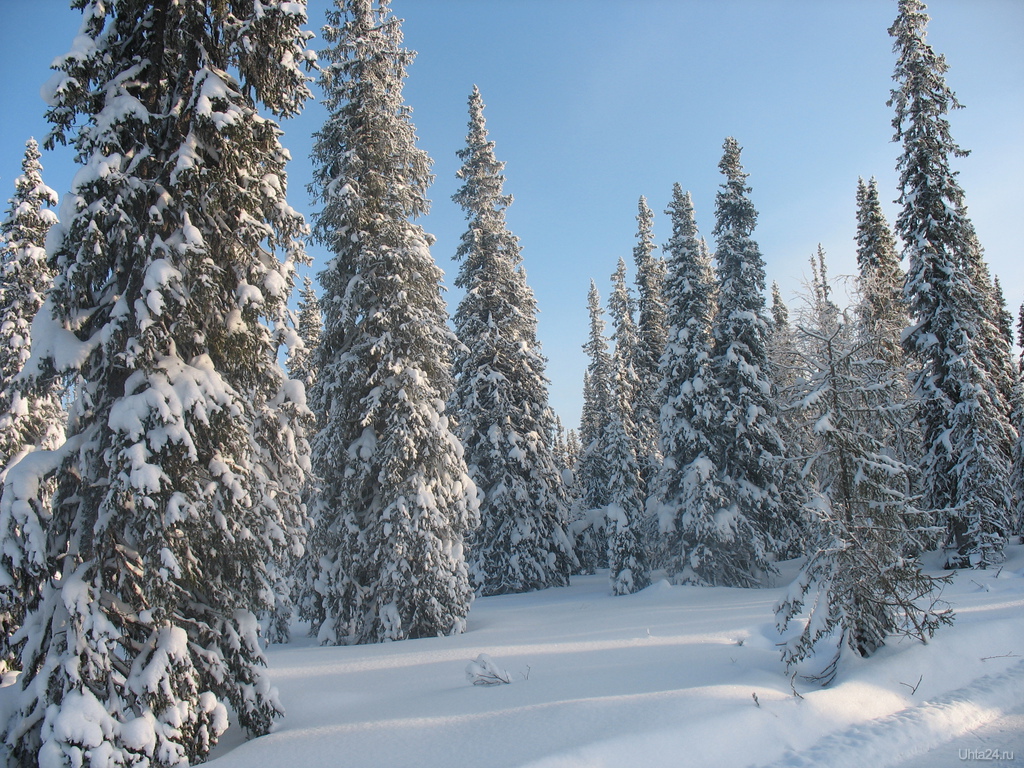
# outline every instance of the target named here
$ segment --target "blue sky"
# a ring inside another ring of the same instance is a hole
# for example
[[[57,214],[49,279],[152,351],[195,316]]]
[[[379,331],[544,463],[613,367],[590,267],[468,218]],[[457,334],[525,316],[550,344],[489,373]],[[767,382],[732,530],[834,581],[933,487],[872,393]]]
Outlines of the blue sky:
[[[539,332],[549,363],[552,403],[568,426],[578,422],[587,327],[586,294],[592,276],[605,296],[618,257],[631,261],[638,196],[645,195],[655,213],[655,237],[663,243],[670,232],[665,210],[675,181],[693,193],[700,230],[710,239],[722,141],[730,134],[739,140],[760,222],[755,234],[766,260],[768,279],[778,281],[792,309],[819,241],[826,248],[832,276],[853,274],[856,178],[876,176],[891,224],[895,217],[897,145],[892,143],[891,110],[886,106],[894,61],[887,30],[897,11],[892,0],[533,0],[393,0],[392,9],[404,21],[405,45],[419,52],[404,89],[422,147],[434,159],[433,211],[421,223],[438,238],[432,252],[452,283],[457,267],[451,260],[464,225],[463,213],[450,199],[458,185],[456,151],[465,143],[468,96],[474,83],[480,87],[498,157],[506,163],[506,191],[516,196],[507,221],[522,241],[525,265],[541,310]],[[929,40],[949,63],[948,81],[967,108],[952,115],[953,135],[972,155],[954,163],[993,272],[1001,278],[1013,314],[1024,300],[1024,254],[1019,233],[1024,207],[1024,8],[1023,0],[932,0]],[[39,91],[53,58],[69,50],[81,16],[63,0],[0,0],[0,200],[10,197],[27,137],[47,134]],[[310,138],[325,116],[319,105],[311,103],[300,117],[284,122],[284,143],[291,150],[290,202],[307,213]],[[44,152],[44,179],[62,195],[74,172],[70,151]],[[328,0],[309,2],[310,28],[318,32]],[[315,274],[326,254],[311,245]],[[448,296],[451,311],[459,298],[453,289]]]

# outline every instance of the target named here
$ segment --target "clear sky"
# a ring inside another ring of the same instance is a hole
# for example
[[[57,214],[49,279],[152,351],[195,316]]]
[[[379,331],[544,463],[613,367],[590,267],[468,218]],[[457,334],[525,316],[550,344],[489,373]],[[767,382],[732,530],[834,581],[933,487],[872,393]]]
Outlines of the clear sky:
[[[549,361],[552,403],[569,427],[579,419],[587,326],[586,295],[592,276],[606,298],[611,274],[620,255],[631,264],[638,196],[645,195],[654,211],[656,242],[663,243],[671,232],[665,211],[674,181],[692,192],[700,229],[710,240],[722,142],[730,134],[738,139],[760,221],[755,234],[767,263],[768,281],[778,281],[792,310],[819,241],[828,253],[831,276],[853,274],[856,178],[876,176],[891,225],[895,217],[897,145],[892,143],[891,111],[887,106],[894,60],[887,31],[896,13],[896,0],[392,0],[392,10],[404,21],[405,45],[419,52],[404,89],[423,149],[434,159],[433,210],[421,223],[438,238],[432,252],[452,283],[457,267],[451,260],[465,220],[450,198],[460,183],[454,177],[467,129],[467,100],[473,84],[480,86],[498,158],[506,162],[506,191],[516,196],[507,221],[521,240],[527,273],[541,309],[539,334]],[[954,138],[973,154],[954,163],[991,269],[1001,280],[1013,315],[1024,299],[1024,62],[1024,0],[932,0],[929,41],[950,65],[947,81],[967,108],[951,115]],[[11,195],[27,137],[47,134],[39,88],[50,78],[49,62],[69,49],[81,16],[63,0],[0,0],[0,201]],[[284,122],[284,142],[292,154],[289,197],[293,206],[308,213],[309,138],[325,118],[321,106],[311,103],[300,117]],[[70,150],[43,153],[44,179],[62,195],[74,171]],[[310,28],[318,32],[329,0],[310,0]],[[311,246],[316,274],[326,254]],[[454,289],[448,296],[451,311],[459,299]]]

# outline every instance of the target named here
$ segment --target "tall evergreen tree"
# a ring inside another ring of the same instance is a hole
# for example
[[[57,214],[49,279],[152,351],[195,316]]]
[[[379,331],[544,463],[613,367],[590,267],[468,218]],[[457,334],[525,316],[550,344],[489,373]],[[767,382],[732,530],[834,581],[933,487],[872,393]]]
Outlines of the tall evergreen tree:
[[[59,471],[44,554],[50,572],[38,605],[26,617],[20,701],[5,730],[11,762],[20,765],[184,765],[203,760],[226,726],[229,707],[252,735],[266,733],[282,709],[264,673],[254,612],[267,607],[272,590],[265,563],[281,548],[301,550],[303,513],[299,495],[306,463],[301,423],[305,405],[276,362],[280,345],[293,333],[287,303],[306,225],[285,201],[287,152],[279,145],[280,129],[257,108],[283,117],[296,113],[310,93],[300,65],[307,60],[304,2],[159,3],[125,0],[115,3],[80,1],[85,20],[72,52],[56,61],[60,75],[48,93],[51,143],[73,137],[81,167],[48,244],[57,279],[34,324],[30,377],[66,370],[78,374],[67,443],[47,461]],[[42,461],[10,470],[4,507],[24,501],[17,489],[31,487]],[[86,711],[91,728],[79,727]]]
[[[590,360],[584,376],[583,409],[581,416],[580,435],[581,450],[576,473],[576,505],[570,526],[581,573],[593,573],[595,569],[607,565],[607,540],[604,529],[604,510],[609,502],[609,487],[611,468],[607,449],[613,393],[613,367],[608,342],[604,334],[605,325],[599,292],[592,279],[588,295],[589,337],[583,347]]]
[[[620,258],[612,278],[612,290],[608,302],[613,328],[614,351],[612,356],[611,405],[605,439],[607,460],[610,471],[608,481],[608,502],[605,509],[610,575],[613,595],[628,594],[650,585],[643,530],[644,484],[640,458],[643,443],[636,420],[642,382],[637,369],[641,354],[641,341],[635,319],[635,304],[627,283],[625,262]]]
[[[1010,457],[1014,435],[1005,401],[1007,362],[992,299],[992,287],[964,201],[963,192],[950,165],[951,158],[967,155],[952,139],[946,113],[961,106],[945,81],[946,61],[925,42],[928,17],[920,0],[900,0],[898,17],[890,29],[897,60],[890,106],[894,106],[894,140],[902,142],[903,151],[899,160],[901,212],[895,226],[904,244],[908,267],[906,294],[913,323],[904,336],[905,348],[921,365],[915,383],[923,441],[922,482],[925,507],[946,511],[951,547],[948,565],[984,567],[1001,562],[1010,524]]]
[[[754,550],[788,555],[797,541],[798,531],[791,505],[782,503],[786,449],[778,430],[775,389],[768,370],[768,342],[771,320],[766,310],[764,262],[752,235],[757,218],[740,161],[740,147],[734,138],[726,138],[720,169],[727,179],[716,197],[716,216],[718,304],[713,326],[712,368],[720,389],[720,426],[714,439],[717,465],[728,506],[722,517],[736,521],[737,526],[749,523],[758,534]],[[754,579],[768,564],[757,559],[749,562],[749,578]]]
[[[660,378],[660,360],[665,348],[667,332],[664,286],[666,268],[664,259],[655,256],[656,247],[653,236],[653,213],[642,195],[638,203],[636,244],[633,250],[637,291],[637,348],[634,366],[639,383],[633,407],[638,443],[638,457],[645,489],[648,485],[661,462],[658,440],[659,405],[654,398]]]
[[[452,634],[463,631],[472,597],[463,543],[477,521],[477,494],[444,408],[452,389],[450,365],[454,336],[446,327],[447,311],[440,292],[441,272],[428,251],[433,238],[412,220],[428,211],[429,158],[417,146],[409,108],[402,103],[403,78],[414,54],[403,48],[400,21],[390,14],[388,0],[339,0],[322,32],[328,45],[320,79],[329,115],[315,140],[313,193],[321,208],[314,218],[314,237],[333,254],[320,275],[325,328],[316,361],[317,377],[310,403],[324,423],[313,441],[314,470],[321,485],[314,506],[313,554],[320,567],[308,610],[322,643],[358,643]]]
[[[873,177],[868,183],[858,178],[856,224],[856,240],[858,271],[857,287],[859,298],[856,308],[856,336],[862,348],[860,355],[879,361],[887,367],[895,390],[880,393],[872,400],[876,408],[873,427],[871,423],[872,415],[868,414],[864,423],[876,438],[888,445],[900,461],[915,467],[920,463],[920,436],[913,408],[891,409],[889,399],[904,403],[910,396],[912,374],[901,341],[902,333],[909,323],[908,305],[904,296],[905,275],[901,266],[895,238],[881,209],[876,182]]]
[[[624,408],[629,411],[633,429],[630,434],[635,454],[639,455],[640,443],[635,420],[636,406],[643,383],[638,370],[641,342],[636,321],[636,304],[626,278],[626,265],[624,260],[619,258],[616,270],[611,276],[612,289],[608,301],[608,311],[612,324],[612,341],[614,345],[611,369],[612,402],[620,400]]]
[[[470,571],[474,586],[484,596],[566,585],[575,558],[564,528],[568,500],[554,451],[555,421],[548,400],[544,358],[537,337],[536,302],[522,266],[519,241],[507,228],[505,214],[512,197],[503,193],[503,164],[495,158],[494,143],[488,137],[480,92],[475,86],[469,100],[470,120],[466,146],[457,153],[463,163],[457,174],[464,184],[452,198],[463,208],[469,223],[456,253],[461,267],[454,283],[466,292],[453,318],[460,344],[454,362],[455,389],[449,402],[471,477],[481,493],[480,525],[473,535],[469,555]]]
[[[609,501],[605,509],[609,572],[612,595],[632,594],[650,585],[649,567],[642,533],[643,509],[641,472],[636,453],[636,427],[632,420],[632,406],[623,396],[627,389],[616,387],[608,427],[607,446],[610,471],[608,491]],[[614,381],[626,383],[632,377],[625,357],[617,354],[613,358]]]
[[[28,386],[17,378],[31,355],[30,327],[52,283],[53,276],[45,261],[44,239],[57,218],[50,208],[57,204],[57,194],[42,182],[39,147],[34,139],[27,141],[21,175],[15,179],[15,191],[0,227],[0,479],[6,474],[6,469],[37,448],[55,449],[63,442],[66,415],[60,401],[61,389],[55,378]],[[41,543],[29,543],[28,539],[41,540],[49,513],[48,492],[52,489],[49,483],[40,488],[41,494],[26,504],[11,507],[8,513],[0,508],[0,672],[19,667],[16,657],[20,642],[12,644],[12,636],[22,626],[26,605],[34,602],[46,574],[44,562],[26,556],[29,552],[42,553]]]
[[[675,582],[714,585],[754,586],[759,573],[766,568],[766,553],[749,520],[730,514],[720,477],[717,432],[720,422],[720,392],[711,367],[712,347],[711,326],[716,308],[714,279],[707,247],[699,236],[690,195],[676,183],[668,212],[671,218],[672,235],[665,247],[667,255],[667,274],[665,284],[668,338],[661,364],[662,379],[657,393],[661,406],[660,439],[664,462],[655,480],[648,505],[658,514],[667,549],[666,570]]]
[[[803,468],[816,482],[810,506],[817,533],[811,544],[809,557],[776,611],[780,632],[809,605],[810,619],[783,646],[783,660],[790,666],[810,656],[821,642],[836,642],[836,651],[817,679],[827,685],[836,675],[838,662],[847,646],[863,657],[873,654],[892,633],[927,641],[939,626],[952,620],[951,612],[938,598],[938,587],[946,580],[924,575],[919,564],[908,552],[920,551],[923,545],[918,524],[922,518],[910,493],[912,468],[892,457],[892,451],[875,437],[876,420],[896,414],[907,405],[899,379],[886,361],[860,355],[871,348],[858,341],[841,323],[828,327],[800,327],[809,368],[815,371],[797,405],[816,444]],[[887,393],[885,410],[874,407],[881,393]]]
[[[1012,399],[1012,417],[1013,425],[1017,431],[1017,438],[1013,445],[1012,464],[1012,483],[1014,507],[1013,532],[1024,540],[1024,353],[1018,360],[1017,372]],[[1021,304],[1018,316],[1018,338],[1024,342],[1024,304]]]
[[[795,385],[803,374],[796,350],[796,338],[790,320],[790,311],[782,297],[778,284],[773,281],[771,289],[772,298],[771,313],[772,321],[769,338],[769,348],[768,355],[780,399],[785,403]]]
[[[904,355],[900,342],[900,334],[908,324],[907,304],[902,292],[905,280],[895,239],[881,208],[876,182],[874,177],[866,183],[858,178],[856,225],[856,250],[859,275],[860,302],[858,308],[860,331],[864,342],[871,346],[871,354],[880,359],[885,360],[894,368],[902,366]]]

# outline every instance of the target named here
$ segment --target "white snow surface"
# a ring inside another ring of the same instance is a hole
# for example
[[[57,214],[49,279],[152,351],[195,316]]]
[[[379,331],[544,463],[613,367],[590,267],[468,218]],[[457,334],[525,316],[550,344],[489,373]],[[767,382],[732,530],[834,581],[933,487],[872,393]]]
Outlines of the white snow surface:
[[[956,624],[940,629],[929,645],[893,639],[870,659],[845,657],[835,683],[824,689],[797,677],[795,697],[780,657],[772,610],[800,563],[784,563],[774,585],[764,589],[683,587],[660,581],[636,595],[611,597],[607,574],[573,578],[571,587],[477,599],[469,616],[468,632],[458,636],[349,647],[320,647],[297,625],[293,643],[268,649],[271,682],[278,688],[287,714],[272,734],[246,743],[234,724],[214,752],[211,768],[319,766],[448,768],[462,766],[553,768],[603,768],[643,766],[886,766],[943,768],[977,761],[987,765],[1024,765],[1024,546],[1016,545],[1001,570],[959,572],[943,595],[956,610]],[[465,670],[481,653],[511,675],[510,685],[473,685]],[[801,670],[812,674],[831,657],[825,649]],[[0,692],[0,711],[9,706],[11,688]],[[939,558],[930,555],[927,569],[938,573]]]

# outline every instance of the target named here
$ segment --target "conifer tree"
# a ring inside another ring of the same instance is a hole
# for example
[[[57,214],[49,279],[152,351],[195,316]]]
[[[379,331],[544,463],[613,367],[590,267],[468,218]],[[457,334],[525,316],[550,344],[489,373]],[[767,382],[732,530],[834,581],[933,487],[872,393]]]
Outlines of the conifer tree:
[[[736,526],[751,524],[758,540],[751,545],[754,551],[789,554],[798,541],[799,527],[793,518],[792,505],[783,501],[786,448],[777,429],[777,409],[774,385],[769,375],[768,344],[771,319],[766,310],[764,262],[752,235],[757,218],[740,161],[740,148],[734,137],[724,142],[724,154],[719,166],[726,179],[716,197],[716,254],[719,302],[713,324],[712,368],[720,389],[720,426],[714,439],[714,460],[723,484],[722,492],[728,504],[721,518],[735,521]],[[758,557],[748,561],[749,579],[755,579],[769,565]]]
[[[1024,353],[1018,361],[1012,400],[1012,422],[1017,432],[1017,438],[1013,445],[1012,466],[1012,484],[1014,507],[1013,532],[1024,540]],[[1018,338],[1024,341],[1024,304],[1021,305],[1018,316]]]
[[[615,388],[608,428],[607,444],[610,471],[608,492],[609,501],[605,509],[608,554],[609,576],[613,595],[631,594],[650,585],[650,575],[642,533],[643,509],[641,472],[636,454],[636,427],[631,418],[631,405],[624,397],[633,374],[628,371],[629,365],[627,358],[616,353],[613,359],[614,381],[624,386]]]
[[[446,326],[447,311],[440,292],[441,272],[428,251],[433,239],[413,220],[428,211],[429,158],[417,147],[409,109],[402,101],[403,78],[414,54],[403,48],[400,21],[391,15],[387,0],[340,0],[327,15],[321,81],[329,117],[315,137],[313,195],[321,210],[314,217],[314,237],[333,254],[320,275],[325,328],[316,361],[317,375],[310,403],[323,423],[312,444],[319,489],[314,505],[313,555],[320,568],[305,608],[322,643],[360,643],[452,634],[463,631],[472,597],[463,543],[477,521],[477,496],[444,406],[452,390],[450,355],[455,339]]]
[[[54,64],[60,73],[47,92],[52,129],[48,144],[73,138],[81,167],[47,243],[57,278],[32,330],[33,350],[25,374],[45,378],[51,370],[78,375],[66,443],[45,462],[19,463],[8,475],[3,505],[21,504],[46,463],[58,472],[45,553],[50,571],[37,606],[26,617],[20,699],[4,732],[12,764],[185,766],[203,760],[226,727],[229,707],[249,734],[265,734],[282,709],[264,673],[255,613],[267,607],[272,590],[265,563],[281,548],[301,552],[303,512],[299,495],[307,463],[301,423],[305,410],[301,389],[292,387],[276,362],[280,345],[293,334],[287,303],[306,225],[285,201],[287,152],[279,145],[280,128],[258,110],[285,117],[296,113],[310,93],[300,65],[307,60],[304,3],[160,3],[126,0],[116,3],[80,2],[84,23],[72,51]]]
[[[950,167],[951,158],[967,155],[952,139],[946,113],[961,106],[945,81],[946,61],[926,43],[927,16],[921,0],[900,0],[898,17],[890,29],[897,59],[890,105],[894,107],[894,140],[902,142],[903,152],[898,162],[901,211],[895,226],[904,244],[908,267],[906,293],[913,322],[903,339],[906,351],[920,364],[914,385],[923,439],[922,482],[925,507],[946,512],[950,547],[949,566],[987,567],[1001,562],[1010,524],[1010,457],[1014,435],[1005,401],[1009,354],[998,328],[992,286],[955,172]]]
[[[790,322],[790,311],[782,297],[778,284],[774,281],[771,288],[772,298],[771,314],[772,320],[769,338],[769,359],[777,389],[783,402],[787,400],[793,387],[801,377],[802,372],[796,350],[796,338]]]
[[[503,193],[503,164],[497,160],[487,131],[480,92],[475,86],[469,100],[470,120],[466,146],[457,153],[463,163],[457,174],[464,184],[452,198],[465,210],[468,225],[455,256],[461,265],[455,283],[466,292],[453,318],[460,345],[456,350],[453,371],[456,385],[449,403],[471,477],[481,493],[480,525],[473,535],[469,556],[470,572],[475,589],[483,596],[526,591],[566,585],[575,558],[564,528],[567,511],[567,497],[553,443],[556,425],[547,397],[546,361],[537,338],[536,302],[522,266],[519,241],[506,227],[505,214],[512,197]]]
[[[856,238],[860,301],[858,307],[859,331],[874,357],[887,361],[892,368],[903,366],[904,355],[900,342],[900,334],[908,324],[907,304],[902,292],[905,280],[895,239],[882,211],[875,179],[871,178],[866,184],[861,177],[857,190]]]
[[[903,292],[905,277],[895,239],[881,209],[876,182],[873,177],[868,183],[858,178],[857,194],[856,237],[858,272],[857,284],[859,299],[856,308],[856,335],[862,348],[860,355],[880,361],[887,367],[895,389],[872,399],[879,413],[872,426],[872,415],[868,414],[864,422],[865,428],[894,451],[895,457],[904,463],[917,467],[920,461],[920,436],[913,409],[908,407],[892,410],[886,398],[894,397],[901,404],[909,399],[911,388],[911,372],[901,342],[902,333],[909,323],[908,307]],[[870,392],[864,395],[871,401]]]
[[[629,594],[650,584],[643,531],[644,483],[639,455],[643,444],[635,418],[642,382],[637,370],[641,341],[634,318],[635,304],[627,283],[625,261],[620,258],[612,278],[612,290],[608,302],[613,328],[614,351],[612,357],[611,407],[606,433],[607,457],[609,469],[608,503],[605,509],[610,575],[613,595]]]
[[[775,608],[780,633],[808,606],[809,621],[783,645],[782,659],[790,666],[808,658],[827,638],[834,638],[837,650],[816,678],[826,685],[835,677],[839,660],[847,646],[863,657],[873,654],[893,633],[927,641],[940,625],[952,622],[952,614],[937,596],[944,579],[927,576],[910,553],[924,547],[918,524],[922,517],[910,492],[912,468],[892,457],[892,451],[874,436],[874,423],[906,407],[898,381],[887,361],[860,356],[869,347],[856,340],[839,322],[822,328],[801,326],[809,369],[815,371],[798,405],[816,445],[803,468],[816,482],[810,505],[817,535],[811,540],[810,555],[784,599]],[[887,393],[885,410],[873,407],[882,392]]]
[[[661,406],[660,439],[664,462],[654,482],[648,506],[657,512],[666,543],[666,571],[675,582],[714,585],[754,586],[757,582],[756,573],[764,568],[766,555],[749,521],[728,513],[730,501],[724,498],[719,469],[717,434],[720,422],[720,393],[711,366],[712,345],[711,326],[715,312],[715,288],[709,253],[697,230],[691,197],[676,184],[667,214],[671,217],[672,235],[665,248],[668,257],[665,286],[668,338],[661,364],[662,379],[657,393]]]
[[[634,366],[639,385],[633,404],[638,443],[638,457],[645,490],[662,461],[658,447],[658,426],[660,405],[654,400],[660,377],[660,360],[666,344],[666,310],[664,298],[665,263],[663,259],[654,255],[656,248],[652,233],[654,215],[642,195],[638,203],[638,223],[637,242],[633,250],[637,291],[637,347]]]
[[[613,393],[613,367],[608,342],[604,335],[605,325],[599,292],[592,279],[588,295],[589,337],[583,347],[590,360],[584,375],[583,402],[579,437],[581,446],[576,475],[576,505],[570,526],[580,573],[591,573],[607,564],[607,539],[604,529],[604,510],[609,502],[609,487],[611,467],[607,449]]]
[[[297,331],[301,344],[297,346],[288,362],[288,370],[290,378],[300,381],[309,389],[316,378],[316,372],[312,364],[319,346],[323,329],[322,310],[311,279],[307,276],[303,280],[303,287],[299,294]]]
[[[50,287],[53,275],[46,263],[44,240],[56,217],[51,208],[57,204],[57,194],[42,182],[39,147],[33,138],[27,142],[20,176],[15,179],[15,191],[0,227],[0,479],[9,467],[37,448],[54,450],[63,442],[66,415],[60,401],[61,389],[57,380],[41,381],[30,388],[17,379],[31,353],[30,327]],[[49,483],[40,488],[42,495],[7,511],[0,509],[0,673],[20,666],[16,659],[19,643],[12,643],[12,636],[21,627],[26,606],[34,602],[46,573],[44,563],[26,555],[30,552],[42,553],[41,543],[29,543],[26,539],[41,540],[49,511],[48,495],[51,488]]]

